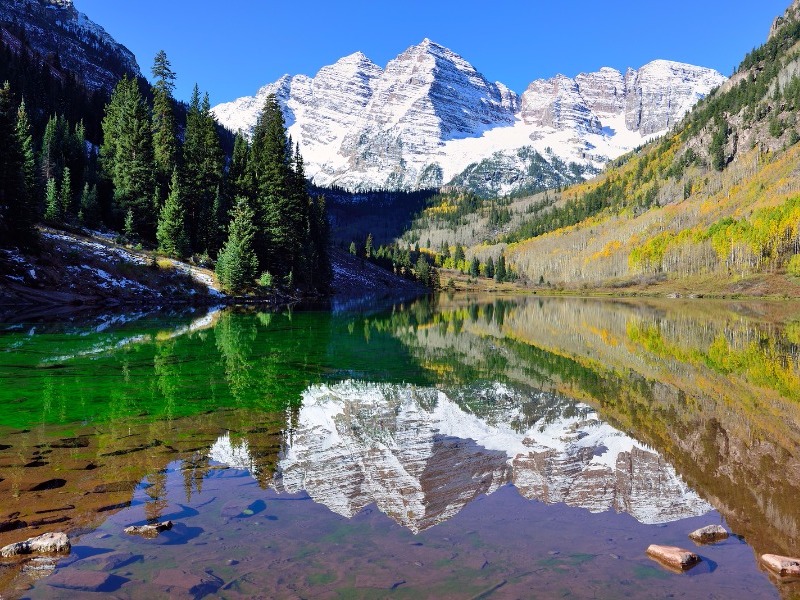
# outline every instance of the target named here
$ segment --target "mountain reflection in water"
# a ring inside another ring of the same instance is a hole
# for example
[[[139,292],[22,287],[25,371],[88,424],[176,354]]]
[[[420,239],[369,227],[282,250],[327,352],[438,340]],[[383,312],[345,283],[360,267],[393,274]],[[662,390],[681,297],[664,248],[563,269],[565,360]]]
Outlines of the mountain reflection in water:
[[[629,513],[644,524],[662,523],[705,514],[713,508],[687,487],[674,470],[652,450],[600,420],[597,413],[590,406],[533,390],[527,392],[496,383],[449,390],[350,381],[333,385],[315,386],[306,390],[276,475],[275,489],[292,493],[304,492],[336,513],[349,518],[371,504],[415,533],[453,517],[470,501],[512,482],[524,497],[552,504],[561,502],[597,513],[612,509]],[[210,459],[238,468],[251,469],[254,462],[244,441],[234,445],[226,434],[211,447]],[[484,414],[477,414],[465,406],[467,400],[480,399]],[[537,412],[548,415],[537,420]]]
[[[105,562],[122,598],[173,593],[153,583],[180,577],[155,573],[165,563],[194,572],[179,550],[199,552],[196,564],[219,580],[206,591],[273,589],[266,595],[324,597],[315,581],[325,581],[330,589],[379,596],[394,586],[449,597],[480,594],[501,582],[505,591],[530,589],[529,571],[546,593],[615,597],[623,584],[628,597],[746,590],[751,597],[794,597],[796,585],[768,585],[753,556],[766,552],[800,555],[800,320],[793,304],[549,299],[474,301],[444,298],[357,314],[291,311],[218,310],[207,314],[102,316],[92,321],[0,325],[0,545],[51,530],[66,530],[78,544],[73,556],[56,567],[23,561],[0,564],[0,596],[58,597],[60,577],[100,568],[88,558],[99,551],[146,557],[133,564]],[[688,578],[663,580],[642,553],[649,543],[685,544],[689,529],[720,520],[741,537],[701,551],[708,560]],[[164,518],[177,520],[176,532],[143,550],[120,533],[123,525]],[[272,558],[255,572],[220,567],[231,553],[243,564],[264,551]],[[249,515],[271,525],[268,553],[261,530],[244,524]],[[580,587],[579,577],[590,575],[596,586]]]

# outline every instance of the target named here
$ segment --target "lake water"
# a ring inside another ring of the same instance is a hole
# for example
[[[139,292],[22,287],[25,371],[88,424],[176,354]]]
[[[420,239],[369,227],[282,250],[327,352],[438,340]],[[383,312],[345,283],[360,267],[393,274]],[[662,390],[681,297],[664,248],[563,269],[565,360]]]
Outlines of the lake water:
[[[537,297],[515,300],[442,298],[358,312],[224,310],[175,314],[118,314],[0,325],[0,546],[48,531],[66,531],[74,544],[70,556],[0,561],[0,598],[162,598],[800,598],[799,583],[776,580],[758,565],[761,553],[800,555],[800,305],[789,303],[731,303],[700,301],[622,301]],[[649,543],[681,546],[698,552],[704,561],[686,574],[673,574],[644,555]],[[694,529],[717,522],[736,534],[720,544],[698,547],[686,537]],[[152,540],[126,534],[124,527],[170,519],[175,527]]]

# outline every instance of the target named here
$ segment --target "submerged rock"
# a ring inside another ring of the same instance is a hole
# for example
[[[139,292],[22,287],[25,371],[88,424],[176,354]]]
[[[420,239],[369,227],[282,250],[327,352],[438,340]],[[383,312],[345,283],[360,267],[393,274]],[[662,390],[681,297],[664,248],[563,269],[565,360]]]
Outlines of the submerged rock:
[[[696,554],[690,551],[678,547],[657,545],[653,544],[648,547],[646,553],[652,558],[669,568],[684,571],[693,567],[701,561],[700,557]]]
[[[129,526],[124,529],[124,533],[131,535],[139,535],[148,538],[154,538],[164,531],[171,530],[173,526],[172,520],[159,523],[137,526]]]
[[[720,525],[710,525],[696,530],[689,534],[689,537],[698,544],[708,544],[713,543],[727,539],[729,535],[728,531]]]
[[[763,554],[761,559],[765,566],[780,576],[800,577],[800,559],[770,554]]]
[[[33,554],[68,553],[71,548],[71,544],[66,534],[60,533],[47,533],[21,542],[17,542],[6,546],[0,549],[0,556],[5,558],[23,555]]]

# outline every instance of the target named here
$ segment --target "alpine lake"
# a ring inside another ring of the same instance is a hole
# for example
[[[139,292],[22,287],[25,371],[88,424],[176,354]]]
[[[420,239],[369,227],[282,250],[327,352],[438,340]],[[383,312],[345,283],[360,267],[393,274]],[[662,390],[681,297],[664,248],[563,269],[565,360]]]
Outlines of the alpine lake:
[[[800,304],[695,300],[622,300],[563,298],[442,298],[362,309],[261,311],[250,307],[178,313],[98,314],[0,323],[0,547],[47,532],[67,532],[72,543],[71,553],[0,560],[0,598],[12,598],[714,598],[800,598],[800,583],[771,575],[758,560],[761,554],[800,555]],[[693,549],[703,561],[687,572],[673,573],[645,555],[650,543]],[[710,523],[724,526],[732,536],[716,544],[697,546],[686,536]],[[124,527],[171,520],[173,528],[150,538],[124,533]]]

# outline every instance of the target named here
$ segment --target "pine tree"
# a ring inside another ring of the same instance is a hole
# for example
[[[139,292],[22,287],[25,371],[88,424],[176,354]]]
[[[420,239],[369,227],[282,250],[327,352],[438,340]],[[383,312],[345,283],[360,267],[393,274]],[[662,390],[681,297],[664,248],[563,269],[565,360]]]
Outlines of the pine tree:
[[[358,255],[357,254],[357,249],[356,245],[354,241],[351,241],[351,243],[349,247],[349,253],[354,256]]]
[[[365,258],[371,258],[372,254],[373,238],[370,232],[367,236],[365,243]]]
[[[207,93],[201,101],[199,89],[195,84],[187,116],[187,121],[183,151],[184,165],[183,179],[184,196],[186,200],[187,232],[193,252],[208,251],[212,254],[216,252],[217,228],[214,216],[214,205],[222,179],[224,159],[216,129],[216,122],[210,111],[210,104]]]
[[[471,261],[469,269],[469,273],[472,277],[476,277],[479,275],[480,267],[480,263],[478,257],[474,256]]]
[[[161,185],[162,189],[166,189],[171,176],[178,165],[178,146],[177,127],[173,107],[173,94],[176,76],[164,51],[160,50],[156,56],[151,71],[155,81],[153,88],[153,111],[152,115],[154,160],[157,179]]]
[[[24,100],[20,104],[17,114],[16,131],[18,142],[21,148],[23,157],[23,172],[25,183],[24,207],[19,217],[25,222],[20,222],[20,227],[31,229],[39,214],[36,197],[37,191],[37,183],[36,162],[31,125]]]
[[[296,199],[289,188],[292,177],[287,150],[287,139],[283,115],[276,98],[273,94],[268,97],[254,129],[249,163],[250,177],[254,185],[254,205],[258,234],[256,238],[256,252],[261,268],[283,277],[293,270],[300,251],[298,233],[302,227],[302,212],[296,205]]]
[[[228,239],[219,254],[216,266],[216,275],[225,290],[235,293],[241,292],[254,283],[258,270],[258,262],[253,245],[255,236],[254,213],[250,208],[245,198],[238,198],[232,213]]]
[[[97,190],[95,186],[90,186],[88,182],[84,184],[81,196],[79,214],[80,222],[89,227],[95,227],[99,222],[99,207],[97,195]]]
[[[63,173],[59,196],[59,208],[61,220],[65,220],[70,212],[72,205],[72,194],[71,171],[69,167],[65,167]]]
[[[61,219],[60,199],[57,190],[57,185],[54,178],[49,178],[47,181],[45,191],[45,205],[44,220],[53,223],[60,223]]]
[[[233,152],[228,171],[226,183],[228,197],[232,199],[238,197],[253,198],[253,186],[249,178],[248,162],[250,153],[250,147],[244,135],[240,131],[235,134]]]
[[[150,110],[140,92],[136,81],[124,77],[117,85],[107,106],[103,126],[104,141],[101,151],[103,171],[114,186],[114,204],[118,212],[125,215],[126,228],[129,224],[132,237],[155,238],[156,215],[152,202],[155,185],[155,171],[154,167]]]
[[[507,277],[506,260],[503,254],[500,254],[495,271],[495,280],[498,282],[502,282],[506,281]]]
[[[490,256],[487,260],[486,265],[486,277],[490,279],[494,277],[495,271],[494,259]]]
[[[156,235],[160,251],[177,258],[183,258],[188,252],[188,242],[185,230],[185,212],[183,208],[178,172],[176,167],[173,171],[170,192],[160,214]]]
[[[17,128],[17,111],[12,104],[10,85],[7,83],[0,88],[0,245],[10,245],[31,246],[35,244],[26,183],[24,151]]]
[[[464,248],[460,244],[456,244],[453,257],[457,268],[459,263],[465,261],[465,255]]]

